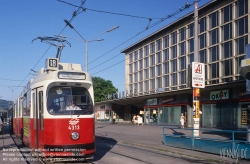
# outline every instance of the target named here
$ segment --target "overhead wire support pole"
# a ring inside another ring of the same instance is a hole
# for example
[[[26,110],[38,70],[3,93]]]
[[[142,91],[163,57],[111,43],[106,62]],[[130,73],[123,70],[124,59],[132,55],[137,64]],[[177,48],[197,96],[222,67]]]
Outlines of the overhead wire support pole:
[[[198,129],[193,131],[195,137],[197,137],[199,136],[199,132],[200,116],[200,88],[197,87],[193,87],[193,105],[194,111],[193,115],[194,121],[193,129]],[[198,53],[198,1],[195,1],[194,4],[194,62],[199,62]],[[194,70],[197,68],[192,68],[192,74],[193,72],[194,74]]]
[[[194,8],[194,62],[198,62],[198,1],[195,1]]]

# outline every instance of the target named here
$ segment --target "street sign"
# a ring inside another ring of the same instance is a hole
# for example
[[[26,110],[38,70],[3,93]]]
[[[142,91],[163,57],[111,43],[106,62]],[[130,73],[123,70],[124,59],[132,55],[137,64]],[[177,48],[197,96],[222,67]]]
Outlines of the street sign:
[[[192,87],[197,88],[205,88],[205,67],[204,63],[192,62]]]

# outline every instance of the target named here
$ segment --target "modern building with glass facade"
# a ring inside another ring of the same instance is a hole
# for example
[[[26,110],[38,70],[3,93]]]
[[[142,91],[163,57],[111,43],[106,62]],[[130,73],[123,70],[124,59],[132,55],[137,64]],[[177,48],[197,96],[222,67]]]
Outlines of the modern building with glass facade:
[[[144,118],[144,123],[154,124],[179,125],[181,112],[187,117],[187,125],[192,127],[192,89],[190,83],[191,76],[189,66],[194,60],[194,13],[192,12],[141,40],[121,51],[125,54],[126,60],[125,64],[126,90],[131,92],[131,99],[109,101],[99,103],[122,104],[125,100],[127,105],[137,105],[139,112]],[[246,45],[250,43],[249,28],[250,16],[249,12],[250,4],[247,0],[222,0],[220,1],[212,1],[199,8],[198,41],[198,62],[205,63],[205,88],[200,90],[201,126],[206,127],[245,128],[250,122],[250,107],[250,96],[246,91],[246,81],[239,73],[241,65],[241,60],[246,58]],[[139,107],[140,102],[144,103]],[[129,118],[124,115],[124,119]],[[129,102],[133,97],[133,101]]]

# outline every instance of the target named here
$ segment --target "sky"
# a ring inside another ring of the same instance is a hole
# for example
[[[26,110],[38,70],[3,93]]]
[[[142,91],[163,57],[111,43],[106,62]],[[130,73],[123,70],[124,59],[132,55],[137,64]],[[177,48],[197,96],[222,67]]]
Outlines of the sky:
[[[85,43],[81,37],[88,41],[94,39],[105,39],[102,41],[96,41],[88,42],[88,72],[93,76],[112,81],[113,86],[117,88],[119,92],[125,90],[125,54],[121,51],[151,34],[194,10],[194,5],[182,12],[160,22],[161,18],[165,18],[170,15],[176,12],[187,3],[193,4],[194,0],[86,0],[82,7],[86,9],[84,12],[81,7],[76,16],[72,19],[73,12],[77,10],[84,0],[1,0],[0,5],[0,98],[7,100],[15,100],[21,93],[23,88],[34,75],[31,69],[37,71],[45,67],[45,60],[49,57],[56,57],[57,48],[44,43],[39,40],[32,40],[42,36],[46,36],[53,37],[58,34],[68,37],[66,39],[71,45],[66,44],[62,51],[60,62],[67,63],[75,63],[82,64],[84,72],[86,69],[86,54]],[[64,19],[69,20],[75,31],[65,24]],[[199,0],[199,7],[211,0]],[[117,26],[118,28],[110,32],[105,31]],[[151,27],[146,30],[146,26]]]

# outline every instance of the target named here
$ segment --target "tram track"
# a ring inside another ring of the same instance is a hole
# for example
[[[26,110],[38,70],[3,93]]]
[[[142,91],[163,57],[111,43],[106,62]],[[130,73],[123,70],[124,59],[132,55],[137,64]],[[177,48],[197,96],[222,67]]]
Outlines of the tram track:
[[[107,145],[107,147],[106,149],[104,148],[97,147],[98,150],[105,150],[108,152],[116,154],[122,156],[138,161],[149,164],[149,163],[153,163],[155,162],[150,162],[143,160],[138,159],[138,157],[136,158],[132,156],[134,155],[129,156],[122,153],[117,152],[110,149],[108,147],[112,147],[117,146],[125,148],[130,150],[137,151],[141,153],[149,154],[151,156],[160,156],[166,158],[173,158],[177,160],[182,159],[180,160],[186,161],[192,163],[201,163],[205,164],[216,163],[224,163],[220,161],[209,160],[185,155],[180,153],[177,153],[165,150],[159,148],[159,149],[151,147],[144,145],[139,145],[132,143],[118,142],[112,139],[108,139],[110,138],[96,136],[96,141],[98,146],[98,142],[100,142]]]

